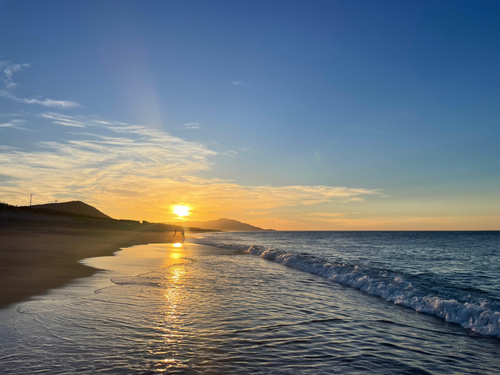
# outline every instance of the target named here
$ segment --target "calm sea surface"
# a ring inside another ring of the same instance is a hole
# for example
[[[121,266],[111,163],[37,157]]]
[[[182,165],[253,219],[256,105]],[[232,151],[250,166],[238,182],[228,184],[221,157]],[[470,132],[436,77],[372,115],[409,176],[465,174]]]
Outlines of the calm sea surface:
[[[84,263],[104,270],[93,277],[77,281],[48,295],[0,312],[0,374],[36,374],[106,373],[113,374],[419,374],[498,374],[500,367],[500,238],[499,232],[260,232],[256,233],[213,233],[192,239],[179,248],[170,244],[138,246],[123,250],[115,256],[89,259]]]

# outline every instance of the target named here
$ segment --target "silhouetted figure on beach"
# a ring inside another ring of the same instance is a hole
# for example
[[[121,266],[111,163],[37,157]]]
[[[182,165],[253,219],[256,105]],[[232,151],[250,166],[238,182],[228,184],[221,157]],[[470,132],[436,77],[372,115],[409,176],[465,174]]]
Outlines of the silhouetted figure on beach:
[[[183,227],[181,230],[180,228],[180,231],[182,235],[182,239],[184,242],[185,238],[185,232]],[[176,229],[173,236],[176,236],[177,232],[177,231]]]

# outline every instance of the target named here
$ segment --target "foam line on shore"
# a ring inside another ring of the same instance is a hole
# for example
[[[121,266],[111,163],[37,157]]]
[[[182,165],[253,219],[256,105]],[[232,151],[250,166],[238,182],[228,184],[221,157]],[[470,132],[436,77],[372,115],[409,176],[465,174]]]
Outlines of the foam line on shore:
[[[470,302],[464,302],[451,298],[447,299],[442,297],[423,293],[420,287],[407,280],[402,276],[386,270],[376,270],[354,265],[336,264],[302,256],[288,253],[275,249],[258,246],[251,246],[247,252],[265,259],[296,269],[323,277],[329,280],[358,289],[368,294],[379,297],[398,305],[409,307],[417,311],[437,316],[448,322],[457,324],[476,333],[483,335],[500,337],[500,310],[491,307],[491,303],[484,301],[474,303]]]

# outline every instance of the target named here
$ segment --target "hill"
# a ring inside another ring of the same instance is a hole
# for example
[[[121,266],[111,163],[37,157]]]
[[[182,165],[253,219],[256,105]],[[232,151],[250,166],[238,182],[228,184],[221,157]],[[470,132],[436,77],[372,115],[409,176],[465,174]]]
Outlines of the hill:
[[[36,205],[30,206],[31,210],[35,209],[49,210],[69,213],[71,214],[84,215],[104,219],[113,219],[106,215],[94,207],[80,201],[70,201],[72,202],[55,203]]]
[[[225,231],[260,231],[273,230],[271,229],[265,229],[258,227],[254,226],[234,220],[223,218],[215,220],[209,221],[195,221],[185,222],[183,226],[190,227],[195,227],[203,229],[207,229]]]

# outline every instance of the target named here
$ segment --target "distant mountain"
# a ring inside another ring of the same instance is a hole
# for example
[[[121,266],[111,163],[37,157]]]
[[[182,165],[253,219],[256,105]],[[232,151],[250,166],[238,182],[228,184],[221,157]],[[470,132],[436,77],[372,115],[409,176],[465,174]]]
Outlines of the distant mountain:
[[[80,201],[70,201],[72,202],[55,203],[36,205],[29,206],[34,209],[40,209],[71,213],[72,214],[85,215],[98,218],[107,219],[113,219],[106,215],[94,207]]]
[[[234,220],[222,218],[217,220],[207,221],[194,221],[184,222],[184,226],[189,227],[195,227],[203,229],[208,229],[224,231],[267,231],[265,229],[254,226]],[[271,230],[273,229],[266,229]]]

